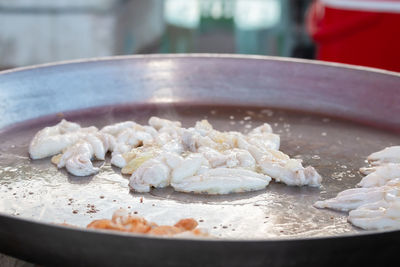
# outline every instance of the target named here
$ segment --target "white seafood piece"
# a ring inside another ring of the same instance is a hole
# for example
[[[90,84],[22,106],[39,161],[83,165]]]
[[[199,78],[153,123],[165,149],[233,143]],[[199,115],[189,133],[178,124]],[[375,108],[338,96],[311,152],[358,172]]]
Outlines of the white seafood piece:
[[[132,121],[122,122],[106,126],[99,131],[95,128],[81,128],[78,124],[60,125],[59,129],[51,129],[45,138],[48,143],[47,136],[55,136],[59,139],[69,137],[73,140],[63,140],[63,146],[57,147],[55,154],[64,149],[65,153],[52,159],[60,167],[65,167],[76,175],[87,175],[97,171],[90,161],[93,157],[104,161],[107,150],[112,152],[111,164],[120,167],[123,174],[132,174],[130,181],[130,186],[134,191],[147,192],[152,187],[165,187],[172,183],[186,192],[196,192],[221,193],[238,192],[261,189],[267,186],[272,176],[276,180],[291,185],[308,185],[315,186],[319,185],[321,178],[315,170],[311,167],[304,168],[299,160],[291,159],[286,155],[278,151],[280,143],[280,137],[272,133],[272,127],[268,124],[264,124],[254,129],[247,135],[234,131],[222,132],[213,129],[212,125],[206,120],[198,121],[193,128],[182,128],[180,122],[163,119],[156,117],[150,117],[148,126],[143,126]],[[188,187],[187,182],[193,180],[195,187]],[[263,174],[257,173],[261,169]]]
[[[322,178],[313,167],[309,166],[304,168],[299,160],[293,159],[284,159],[278,158],[274,156],[265,156],[259,163],[263,173],[264,173],[272,177],[275,181],[284,183],[291,186],[302,186],[306,185],[314,187],[320,186]],[[278,152],[283,154],[282,152],[278,151]]]
[[[359,170],[360,173],[364,175],[368,175],[376,171],[376,167],[378,166],[372,166],[370,167],[361,167]]]
[[[387,163],[400,163],[400,146],[392,146],[371,154],[367,157],[367,159],[373,166],[380,165]]]
[[[249,134],[246,139],[249,143],[258,147],[266,150],[271,149],[278,150],[280,146],[280,136],[272,133],[267,133],[257,134],[253,133],[255,134]]]
[[[74,175],[79,176],[85,176],[93,174],[98,172],[98,168],[93,167],[91,160],[94,157],[100,160],[105,160],[105,154],[113,149],[115,145],[115,141],[114,137],[105,133],[97,132],[95,133],[90,133],[82,134],[82,137],[73,145],[68,147],[58,160],[53,163],[56,163],[58,168],[66,167],[67,171]]]
[[[264,123],[264,124],[253,129],[249,132],[250,135],[255,134],[256,134],[273,133],[272,128],[268,123]]]
[[[77,142],[84,134],[90,133],[94,133],[98,131],[96,127],[92,127],[82,128],[78,124],[67,121],[63,119],[61,122],[54,126],[46,127],[38,132],[34,137],[31,142],[29,148],[29,154],[32,159],[39,159],[58,154],[63,150]]]
[[[259,174],[255,172],[243,169],[221,168],[214,168],[216,169],[211,169],[199,175],[187,177],[177,182],[172,181],[171,185],[176,191],[197,193],[218,194],[225,194],[259,190],[265,188],[270,182],[271,178],[265,175]]]
[[[170,141],[166,143],[161,146],[158,144],[153,143],[150,145],[145,145],[140,147],[136,147],[128,145],[124,143],[116,143],[116,147],[112,154],[111,160],[111,164],[120,168],[125,167],[128,163],[127,159],[125,155],[128,153],[132,153],[139,154],[145,152],[153,152],[154,155],[158,155],[162,152],[167,152],[179,155],[183,153],[184,149],[182,143],[176,140],[171,139]]]
[[[202,154],[194,153],[192,154],[191,154],[182,161],[172,172],[172,180],[174,183],[178,183],[184,179],[184,178],[189,177],[195,175],[202,165],[207,165],[208,163]]]
[[[101,160],[105,160],[105,156],[108,151],[113,151],[114,147],[116,146],[116,142],[114,137],[112,135],[104,133],[98,132],[93,134],[88,134],[82,135],[82,137],[80,140],[86,141],[91,145],[94,152],[94,156],[98,159]]]
[[[123,154],[128,152],[131,151],[132,147],[129,145],[122,143],[116,143],[113,151],[111,155],[111,164],[120,168],[123,168],[127,163],[124,157],[123,158]]]
[[[263,149],[273,149],[278,150],[280,146],[280,136],[272,133],[272,129],[270,125],[268,123],[264,123],[264,124],[255,128],[251,131],[249,133],[246,138],[246,139],[249,143],[254,145]]]
[[[347,211],[355,209],[363,205],[395,197],[400,197],[400,179],[396,179],[389,181],[386,185],[377,187],[365,188],[356,188],[345,190],[339,193],[335,198],[329,199],[322,201],[318,201],[313,205],[318,208],[328,208],[343,211]]]
[[[137,147],[145,144],[149,145],[153,144],[154,140],[154,129],[150,127],[146,127],[140,126],[135,129],[133,128],[122,128],[119,132],[115,132],[116,138],[115,147],[113,151],[111,160],[111,164],[118,167],[123,168],[127,163],[123,156],[123,154],[128,152]]]
[[[116,123],[112,125],[108,125],[104,127],[100,130],[101,132],[106,133],[112,135],[116,137],[120,132],[126,129],[133,129],[141,125],[138,124],[132,121],[124,121],[126,122],[122,122]]]
[[[148,124],[157,130],[159,130],[163,128],[170,128],[181,127],[181,123],[178,121],[173,121],[156,117],[155,118],[154,116],[149,119]]]
[[[153,136],[149,133],[142,130],[132,129],[133,128],[128,128],[123,130],[117,135],[116,140],[117,143],[122,143],[135,147],[142,145],[146,142],[150,144],[153,140]]]
[[[203,136],[207,135],[208,134],[212,131],[213,131],[213,126],[206,120],[200,120],[202,121],[197,121],[195,125],[194,129]]]
[[[388,181],[393,179],[400,178],[400,164],[398,163],[388,163],[381,166],[377,166],[372,168],[370,173],[361,180],[358,184],[358,186],[365,187],[373,187],[385,185]]]
[[[132,175],[130,179],[130,187],[135,191],[144,192],[148,192],[151,187],[161,188],[171,184],[177,191],[188,192],[216,194],[223,194],[256,190],[264,188],[268,185],[271,178],[265,175],[254,172],[246,169],[221,167],[213,169],[209,164],[205,156],[200,153],[192,153],[184,159],[175,153],[163,152],[157,156],[143,163]]]
[[[181,155],[183,152],[184,154],[184,147],[182,143],[176,140],[172,140],[168,142],[161,146],[161,148],[163,151],[175,153]]]
[[[264,174],[268,175],[278,182],[282,182],[288,185],[295,186],[302,186],[306,185],[314,187],[317,187],[321,185],[322,178],[314,168],[310,166],[304,168],[302,165],[301,160],[296,159],[292,159],[287,155],[280,151],[272,149],[263,149],[254,145],[250,144],[246,141],[242,139],[238,139],[238,145],[240,148],[248,150],[256,160],[261,169]]]
[[[132,190],[139,192],[149,192],[151,187],[160,188],[166,187],[170,184],[171,174],[171,168],[168,163],[172,166],[180,165],[180,160],[175,157],[171,157],[166,163],[165,157],[166,155],[160,155],[155,158],[147,160],[131,175],[129,185]]]
[[[218,147],[218,144],[211,139],[211,138],[207,136],[203,136],[193,128],[191,128],[183,130],[181,137],[182,141],[182,145],[183,144],[185,149],[191,152],[197,152],[197,150],[201,147],[207,147],[214,148],[214,149]]]
[[[199,151],[208,161],[211,167],[215,168],[216,167],[220,167],[222,166],[231,168],[238,167],[246,168],[250,169],[255,170],[256,166],[256,162],[252,155],[246,150],[240,149],[235,148],[235,149],[226,150],[222,152],[213,149],[208,147],[200,147]]]
[[[400,228],[400,198],[396,198],[389,201],[383,200],[363,205],[356,209],[349,212],[348,221],[354,225],[361,228],[368,230],[378,230],[393,229]]]
[[[94,174],[98,172],[99,168],[94,167],[91,161],[94,154],[94,151],[92,146],[89,142],[85,141],[78,141],[77,143],[70,147],[65,151],[61,157],[57,167],[60,168],[66,167],[67,171],[72,174],[76,176],[86,176]]]

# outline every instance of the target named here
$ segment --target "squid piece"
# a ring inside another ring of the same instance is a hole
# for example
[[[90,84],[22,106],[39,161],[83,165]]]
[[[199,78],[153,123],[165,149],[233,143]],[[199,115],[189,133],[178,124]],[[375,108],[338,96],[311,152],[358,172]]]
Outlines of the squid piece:
[[[58,168],[66,167],[67,171],[72,174],[78,176],[84,176],[91,175],[96,173],[100,170],[94,167],[92,163],[92,159],[95,158],[99,160],[104,160],[105,156],[108,151],[112,151],[115,145],[115,141],[114,137],[108,134],[98,132],[93,134],[88,134],[82,135],[81,139],[76,143],[70,147],[66,148],[64,153],[53,157],[52,159],[52,163],[56,164]]]
[[[171,173],[172,169],[176,168],[183,162],[183,158],[175,153],[162,153],[154,158],[140,158],[143,156],[139,156],[139,158],[134,158],[131,164],[136,164],[136,170],[132,174],[130,178],[129,186],[133,191],[142,192],[149,192],[152,187],[158,188],[162,188],[170,185]]]
[[[217,194],[224,194],[257,190],[265,188],[269,183],[271,178],[267,176],[247,169],[222,167],[211,168],[210,163],[202,153],[194,153],[185,158],[172,153],[163,153],[154,159],[147,160],[133,173],[130,179],[130,186],[132,190],[140,192],[149,192],[152,187],[161,188],[170,185],[177,191],[186,192]]]
[[[372,187],[381,186],[385,184],[389,181],[398,178],[400,178],[400,164],[396,163],[388,163],[381,166],[379,166],[373,167],[368,169],[369,174],[362,179],[358,184],[358,186],[365,187]],[[365,169],[363,173],[366,173]]]
[[[356,188],[345,190],[341,192],[334,198],[322,201],[318,201],[313,205],[318,208],[328,208],[341,211],[348,211],[356,209],[363,205],[385,200],[400,196],[400,179],[394,179],[383,186],[367,188]]]
[[[176,191],[196,193],[217,194],[226,194],[260,190],[268,186],[271,179],[269,176],[264,175],[251,171],[243,169],[221,168],[216,168],[214,169],[209,169],[201,174],[187,177],[178,181],[172,180],[171,185]]]
[[[159,131],[160,130],[163,128],[168,128],[181,127],[181,123],[178,121],[173,121],[156,117],[155,118],[154,116],[149,119],[148,124],[154,128]]]
[[[370,230],[378,230],[393,229],[400,228],[400,199],[398,197],[390,201],[383,200],[376,202],[363,205],[358,208],[349,212],[348,221],[354,225],[363,229]]]
[[[212,168],[219,167],[224,167],[233,168],[238,167],[245,168],[251,170],[256,170],[256,162],[250,153],[246,150],[236,148],[220,152],[211,148],[205,147],[201,147],[198,152],[203,155],[207,159],[209,163]]]
[[[111,157],[111,164],[120,167],[123,174],[131,174],[129,186],[133,191],[148,192],[152,187],[159,188],[171,185],[177,190],[185,192],[220,194],[258,190],[266,187],[272,178],[289,185],[305,185],[316,186],[320,184],[321,178],[315,170],[311,167],[304,168],[299,160],[293,159],[278,150],[280,145],[279,135],[274,134],[270,125],[265,123],[255,128],[246,135],[235,131],[223,132],[215,130],[207,120],[198,121],[193,128],[182,128],[181,123],[155,117],[151,117],[148,122],[149,126],[143,126],[132,121],[127,121],[105,126],[99,132],[96,127],[82,128],[77,124],[62,121],[58,125],[46,128],[39,132],[32,142],[32,158],[42,156],[33,150],[48,150],[44,155],[52,155],[64,152],[52,158],[52,162],[60,168],[66,167],[67,171],[78,176],[94,174],[99,170],[93,166],[92,159],[105,160],[105,156],[108,151],[112,152]]]
[[[74,144],[84,135],[88,133],[94,133],[98,131],[96,127],[92,127],[82,128],[78,124],[67,121],[63,119],[61,122],[54,126],[46,127],[38,132],[34,137],[31,142],[29,148],[29,154],[32,159],[39,159],[55,155],[59,153],[66,148]]]
[[[387,163],[400,163],[400,146],[390,146],[392,147],[387,147],[384,149],[380,151],[370,154],[367,159],[370,163],[371,165],[376,166],[381,165]]]
[[[122,131],[126,129],[133,129],[139,126],[141,126],[140,125],[132,121],[126,121],[124,122],[116,123],[112,125],[108,125],[104,127],[100,130],[101,132],[109,134],[114,136],[115,137]]]
[[[246,138],[248,143],[254,145],[263,149],[268,149],[279,150],[280,146],[280,136],[272,133],[272,129],[270,125],[266,123],[264,123],[264,124],[260,126],[255,128],[248,134],[247,138]]]
[[[243,139],[238,139],[238,146],[243,149],[248,150],[255,159],[263,173],[273,178],[275,181],[284,183],[291,186],[302,186],[306,185],[314,187],[319,187],[321,184],[322,178],[314,168],[310,166],[306,167],[302,166],[301,160],[292,159],[287,155],[280,151],[272,149],[264,149],[249,143]]]
[[[89,142],[79,141],[79,142],[68,148],[62,155],[56,167],[61,168],[66,167],[67,171],[72,174],[76,176],[86,176],[94,174],[98,172],[99,168],[94,167],[91,161],[94,154],[93,148]]]

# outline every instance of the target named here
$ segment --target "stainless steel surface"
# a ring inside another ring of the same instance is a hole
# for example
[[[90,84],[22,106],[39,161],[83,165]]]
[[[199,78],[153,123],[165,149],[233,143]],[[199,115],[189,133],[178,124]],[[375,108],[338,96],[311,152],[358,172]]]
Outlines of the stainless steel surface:
[[[331,237],[342,237],[344,243],[338,243],[338,247],[349,252],[360,249],[348,240],[363,240],[371,234],[377,240],[389,241],[389,233],[367,232],[353,227],[346,222],[346,214],[313,208],[312,203],[321,198],[331,197],[343,189],[352,187],[361,179],[357,169],[362,166],[367,155],[386,146],[399,143],[400,117],[392,115],[400,112],[399,75],[378,71],[365,70],[341,66],[264,58],[206,56],[187,56],[135,57],[67,64],[9,72],[0,75],[0,111],[3,115],[0,125],[7,126],[0,133],[0,211],[4,213],[0,221],[8,231],[1,234],[23,243],[14,227],[32,226],[28,235],[32,244],[39,233],[56,235],[69,243],[78,230],[44,224],[36,224],[31,221],[57,223],[64,222],[83,226],[93,219],[109,217],[116,208],[123,207],[158,223],[171,223],[182,217],[193,217],[218,240],[250,240],[266,249],[270,259],[276,259],[273,251],[283,245],[295,248],[300,245],[313,247],[332,242],[332,247],[324,247],[319,256],[303,251],[312,258],[330,254],[339,240]],[[35,132],[45,126],[55,124],[62,117],[88,125],[100,126],[114,122],[129,119],[144,123],[152,115],[182,120],[187,127],[205,117],[220,130],[234,129],[244,131],[263,122],[269,122],[282,138],[282,150],[292,156],[302,158],[306,164],[314,165],[324,178],[322,189],[290,187],[275,183],[260,191],[226,196],[206,196],[178,193],[170,189],[154,190],[149,194],[129,194],[127,177],[123,177],[117,168],[98,162],[103,170],[96,176],[85,178],[73,177],[51,165],[47,159],[32,162],[27,156],[27,145]],[[104,233],[95,234],[89,231],[80,233],[82,240],[74,240],[80,244],[101,240],[111,241],[102,247],[96,246],[90,253],[68,248],[70,255],[86,255],[88,262],[95,259],[93,253],[109,247],[118,237],[121,243],[137,244],[144,241],[157,248],[169,242],[155,239],[157,246],[151,239]],[[242,252],[252,248],[260,263],[268,261],[249,243],[235,241],[220,251],[232,254],[236,245],[244,246]],[[220,243],[211,243],[203,247],[203,241],[192,241],[189,246],[205,252]],[[179,259],[187,263],[191,261],[171,252],[171,265],[179,265]],[[51,262],[63,257],[59,247],[52,252]],[[21,256],[34,259],[34,255],[21,251]],[[365,241],[365,247],[383,254],[371,245]],[[387,252],[395,247],[395,243],[387,243]],[[6,125],[34,118],[39,118],[11,126]],[[3,248],[16,254],[11,244]],[[183,241],[171,245],[181,246]],[[67,110],[74,111],[55,114]]]

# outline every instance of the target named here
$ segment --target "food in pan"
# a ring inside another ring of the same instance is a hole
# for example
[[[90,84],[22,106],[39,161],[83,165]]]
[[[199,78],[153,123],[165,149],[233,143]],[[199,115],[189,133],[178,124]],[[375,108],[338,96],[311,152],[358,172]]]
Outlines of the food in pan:
[[[160,225],[160,226],[153,222],[149,222],[141,217],[130,214],[125,210],[121,209],[114,212],[111,220],[106,219],[96,220],[87,225],[87,228],[92,229],[98,229],[119,231],[132,233],[153,235],[162,236],[207,236],[207,233],[203,230],[197,228],[198,224],[197,221],[191,218],[183,219],[179,220],[176,224],[172,226],[168,225]]]
[[[389,181],[393,179],[398,178],[400,177],[400,164],[398,163],[387,163],[380,166],[376,166],[361,168],[360,171],[362,174],[366,175],[359,183],[358,185],[362,187],[371,187],[380,186],[385,184]]]
[[[272,177],[275,181],[296,186],[319,186],[322,178],[312,166],[303,167],[301,160],[291,158],[279,150],[280,142],[280,136],[273,133],[270,125],[266,123],[253,129],[247,135],[234,131],[223,132],[215,130],[207,120],[198,121],[194,127],[183,128],[180,122],[163,119],[151,116],[146,127],[132,121],[128,121],[106,126],[99,131],[95,126],[84,128],[75,123],[63,120],[57,125],[44,128],[36,134],[31,143],[29,151],[32,159],[36,159],[53,156],[52,161],[59,168],[66,167],[67,171],[78,176],[92,175],[100,170],[92,165],[92,159],[104,160],[106,152],[111,151],[111,163],[116,166],[122,168],[122,173],[131,175],[129,186],[132,190],[140,192],[148,192],[153,187],[158,188],[172,186],[176,191],[215,194],[225,194],[263,189],[268,185]]]
[[[386,163],[400,163],[400,146],[392,146],[384,149],[380,151],[370,154],[367,159],[370,164],[374,166],[378,165],[382,165]]]
[[[354,225],[364,229],[381,229],[400,228],[400,163],[400,153],[399,146],[395,146],[373,153],[367,158],[372,166],[359,169],[361,173],[366,175],[358,185],[360,188],[349,189],[341,192],[334,198],[317,202],[313,205],[318,208],[329,208],[344,211],[350,211],[348,220]]]

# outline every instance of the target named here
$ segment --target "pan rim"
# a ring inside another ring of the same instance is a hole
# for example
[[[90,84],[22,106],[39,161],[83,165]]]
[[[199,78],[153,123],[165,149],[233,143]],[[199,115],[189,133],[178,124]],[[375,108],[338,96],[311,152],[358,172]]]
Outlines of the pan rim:
[[[178,59],[191,58],[189,59],[198,58],[202,59],[204,58],[227,59],[239,59],[262,60],[282,62],[291,62],[325,66],[337,68],[342,68],[354,70],[371,72],[400,78],[400,72],[391,71],[377,68],[341,63],[316,60],[275,56],[257,55],[253,55],[221,53],[181,53],[179,54],[146,54],[124,55],[111,56],[87,58],[83,58],[68,60],[57,61],[48,63],[38,64],[14,68],[6,70],[0,71],[0,75],[8,74],[16,72],[20,72],[35,69],[60,66],[65,65],[81,63],[89,63],[103,61],[113,61],[135,59],[172,59],[180,58]]]

